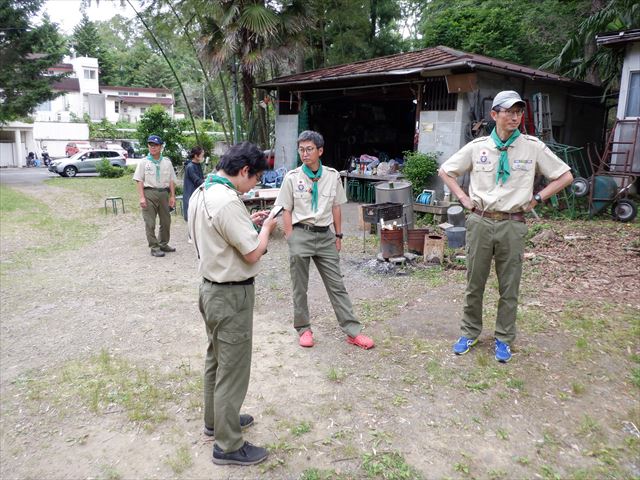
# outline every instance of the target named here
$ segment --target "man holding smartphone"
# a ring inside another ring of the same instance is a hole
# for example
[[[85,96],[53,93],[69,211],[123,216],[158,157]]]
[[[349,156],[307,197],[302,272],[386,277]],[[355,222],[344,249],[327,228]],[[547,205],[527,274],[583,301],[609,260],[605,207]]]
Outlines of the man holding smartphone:
[[[361,333],[362,325],[355,317],[351,301],[344,285],[339,264],[339,253],[343,236],[341,221],[341,204],[346,203],[347,199],[337,170],[322,165],[320,158],[323,152],[324,138],[316,131],[303,131],[298,137],[298,149],[303,165],[289,172],[284,180],[275,205],[284,207],[283,218],[284,233],[288,243],[290,259],[290,273],[293,287],[294,327],[298,331],[300,347],[311,347],[315,344],[311,328],[307,296],[310,260],[313,260],[322,278],[340,327],[347,336],[346,342],[368,350],[374,346],[373,340]],[[332,224],[335,231],[329,230]]]
[[[251,365],[253,314],[255,296],[254,279],[259,269],[259,261],[266,252],[269,237],[277,223],[266,211],[249,214],[240,196],[255,187],[267,165],[264,155],[256,146],[247,141],[230,148],[222,157],[216,174],[209,175],[204,184],[195,191],[189,204],[188,219],[189,233],[198,254],[198,272],[203,278],[199,293],[199,308],[204,319],[208,340],[204,377],[204,434],[215,437],[213,452],[213,463],[221,465],[253,465],[265,460],[268,454],[266,449],[244,441],[241,430],[254,422],[253,416],[239,413],[248,389]]]

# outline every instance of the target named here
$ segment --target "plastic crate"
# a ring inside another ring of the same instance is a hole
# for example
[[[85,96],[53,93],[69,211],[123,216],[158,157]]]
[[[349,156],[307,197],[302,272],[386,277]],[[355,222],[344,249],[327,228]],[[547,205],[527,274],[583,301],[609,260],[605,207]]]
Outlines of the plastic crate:
[[[382,218],[386,221],[401,218],[403,213],[403,205],[400,203],[394,203],[388,202],[386,203],[364,205],[362,210],[363,214],[363,220],[368,223],[372,223],[377,224]]]

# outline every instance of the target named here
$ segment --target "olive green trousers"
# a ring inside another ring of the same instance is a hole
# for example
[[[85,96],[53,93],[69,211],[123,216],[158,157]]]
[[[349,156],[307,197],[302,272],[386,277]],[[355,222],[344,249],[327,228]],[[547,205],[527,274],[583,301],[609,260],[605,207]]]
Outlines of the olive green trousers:
[[[200,286],[199,297],[199,308],[204,319],[208,341],[205,361],[204,380],[204,418],[205,426],[215,429],[215,442],[225,452],[237,451],[244,444],[239,421],[240,410],[246,395],[250,377],[252,350],[252,335],[255,292],[254,285],[219,285],[203,280]]]
[[[471,213],[468,217],[466,223],[467,285],[464,300],[464,307],[461,327],[462,335],[471,339],[476,339],[482,331],[483,319],[483,299],[486,283],[490,273],[492,261],[494,259],[500,297],[498,304],[495,331],[495,338],[508,344],[512,343],[516,337],[516,317],[525,239],[528,230],[525,223],[512,220],[494,220]]]
[[[290,262],[290,270],[293,292],[294,314],[294,327],[300,335],[305,331],[311,329],[308,302],[308,288],[310,260],[313,259],[324,284],[338,322],[343,332],[352,337],[357,336],[362,329],[362,325],[355,317],[352,304],[344,284],[340,268],[340,259],[335,243],[335,234],[330,230],[323,232],[312,232],[295,227],[288,239]]]
[[[170,239],[170,233],[171,217],[169,209],[169,192],[166,190],[145,188],[144,193],[147,204],[146,208],[142,209],[142,214],[145,225],[145,230],[148,243],[150,248],[157,248],[167,246]],[[156,235],[155,231],[156,225],[156,217],[158,217],[160,225],[159,230],[159,241]]]

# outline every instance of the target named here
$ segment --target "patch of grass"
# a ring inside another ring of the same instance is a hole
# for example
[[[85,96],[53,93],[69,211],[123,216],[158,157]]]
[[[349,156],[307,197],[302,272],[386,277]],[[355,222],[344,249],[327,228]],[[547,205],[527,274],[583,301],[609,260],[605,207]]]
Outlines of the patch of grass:
[[[579,434],[583,436],[589,436],[587,435],[597,434],[601,432],[601,428],[597,421],[588,415],[584,415],[579,428]]]
[[[571,389],[574,395],[578,396],[584,394],[585,390],[586,390],[585,386],[578,382],[572,382],[571,387]]]
[[[307,422],[301,422],[293,427],[291,431],[294,436],[298,437],[302,435],[311,431],[311,425]]]
[[[58,407],[64,416],[76,414],[80,406],[98,415],[115,412],[123,412],[130,421],[139,423],[148,431],[169,417],[167,412],[169,403],[181,398],[193,388],[191,376],[168,374],[163,374],[136,366],[123,358],[110,355],[105,349],[98,354],[87,359],[71,361],[59,369],[48,371],[33,377],[24,377],[16,382],[17,386],[26,390],[26,398],[38,405],[44,400]]]
[[[492,469],[488,471],[488,476],[490,480],[497,480],[509,478],[508,472],[504,470],[500,469]]]
[[[193,465],[193,460],[188,446],[184,445],[179,447],[175,454],[166,459],[166,463],[173,471],[175,473],[179,475]]]
[[[640,389],[640,367],[633,367],[631,370],[631,381],[634,386]]]
[[[414,270],[411,274],[412,277],[421,281],[425,283],[428,287],[432,288],[436,288],[442,286],[446,281],[445,277],[443,274],[443,268],[439,266],[424,268]]]
[[[511,378],[507,380],[506,384],[508,388],[510,388],[518,390],[523,390],[525,385],[524,380],[515,378]]]
[[[401,303],[401,299],[394,298],[390,299],[386,299],[362,300],[355,305],[356,315],[361,322],[366,325],[374,321],[383,320],[394,317],[396,313],[398,305]]]
[[[29,244],[28,239],[23,246],[9,254],[0,265],[0,274],[5,275],[13,269],[31,266],[32,262],[45,255],[77,249],[95,239],[98,231],[98,226],[89,219],[80,215],[76,218],[71,219],[62,217],[54,210],[44,203],[3,185],[0,189],[0,229],[3,239],[17,237],[26,239],[39,238],[47,239],[46,247]]]
[[[377,449],[382,442],[383,442],[387,444],[387,445],[391,445],[392,443],[392,437],[387,433],[383,431],[379,430],[372,430],[371,435],[374,439],[373,445],[374,444]]]
[[[470,467],[467,463],[461,462],[456,462],[454,465],[454,470],[467,476],[470,475]]]
[[[404,396],[400,395],[395,395],[391,403],[395,406],[402,406],[407,404],[409,402],[408,401]]]
[[[336,480],[344,477],[340,475],[334,470],[328,470],[322,469],[313,468],[304,470],[298,480]]]
[[[388,480],[417,480],[422,478],[419,472],[407,463],[402,455],[397,452],[385,452],[383,453],[367,453],[364,455],[362,467],[369,478],[383,479]]]
[[[541,309],[528,306],[520,306],[517,311],[517,323],[524,332],[529,333],[540,333],[548,331],[550,326],[548,315],[544,313]]]
[[[515,459],[516,463],[517,463],[523,466],[528,466],[531,462],[529,458],[524,456],[520,456],[522,457],[518,457]]]
[[[122,475],[112,466],[108,465],[104,465],[100,468],[101,470],[101,474],[98,478],[101,480],[122,480]]]
[[[129,211],[133,211],[133,206],[138,206],[138,196],[135,183],[129,175],[118,178],[88,177],[66,178],[58,177],[45,180],[46,184],[87,195],[94,200],[98,211],[103,207],[102,203],[107,196],[118,196],[122,197],[125,203],[125,208],[130,205]]]
[[[268,443],[267,448],[272,454],[283,453],[287,453],[292,451],[296,448],[289,443],[285,441],[278,441],[280,442],[269,444]]]
[[[509,439],[509,435],[507,431],[503,429],[500,428],[496,430],[496,437],[500,439],[506,441]]]
[[[414,385],[417,383],[418,379],[415,375],[408,373],[401,378],[402,382],[403,382],[409,385]]]
[[[554,470],[551,466],[547,465],[543,465],[540,472],[544,480],[562,480],[562,479],[561,475]]]
[[[331,381],[336,382],[340,382],[346,377],[346,373],[342,370],[338,368],[331,366],[328,371],[327,374],[327,378]]]

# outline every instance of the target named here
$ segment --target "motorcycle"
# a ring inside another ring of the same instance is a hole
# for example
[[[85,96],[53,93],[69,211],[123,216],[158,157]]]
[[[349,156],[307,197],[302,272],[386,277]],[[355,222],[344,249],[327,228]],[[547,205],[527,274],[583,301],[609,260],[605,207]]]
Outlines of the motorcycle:
[[[51,160],[48,153],[45,151],[43,151],[42,154],[42,159],[44,163],[44,164],[47,168],[50,164],[51,162]]]

